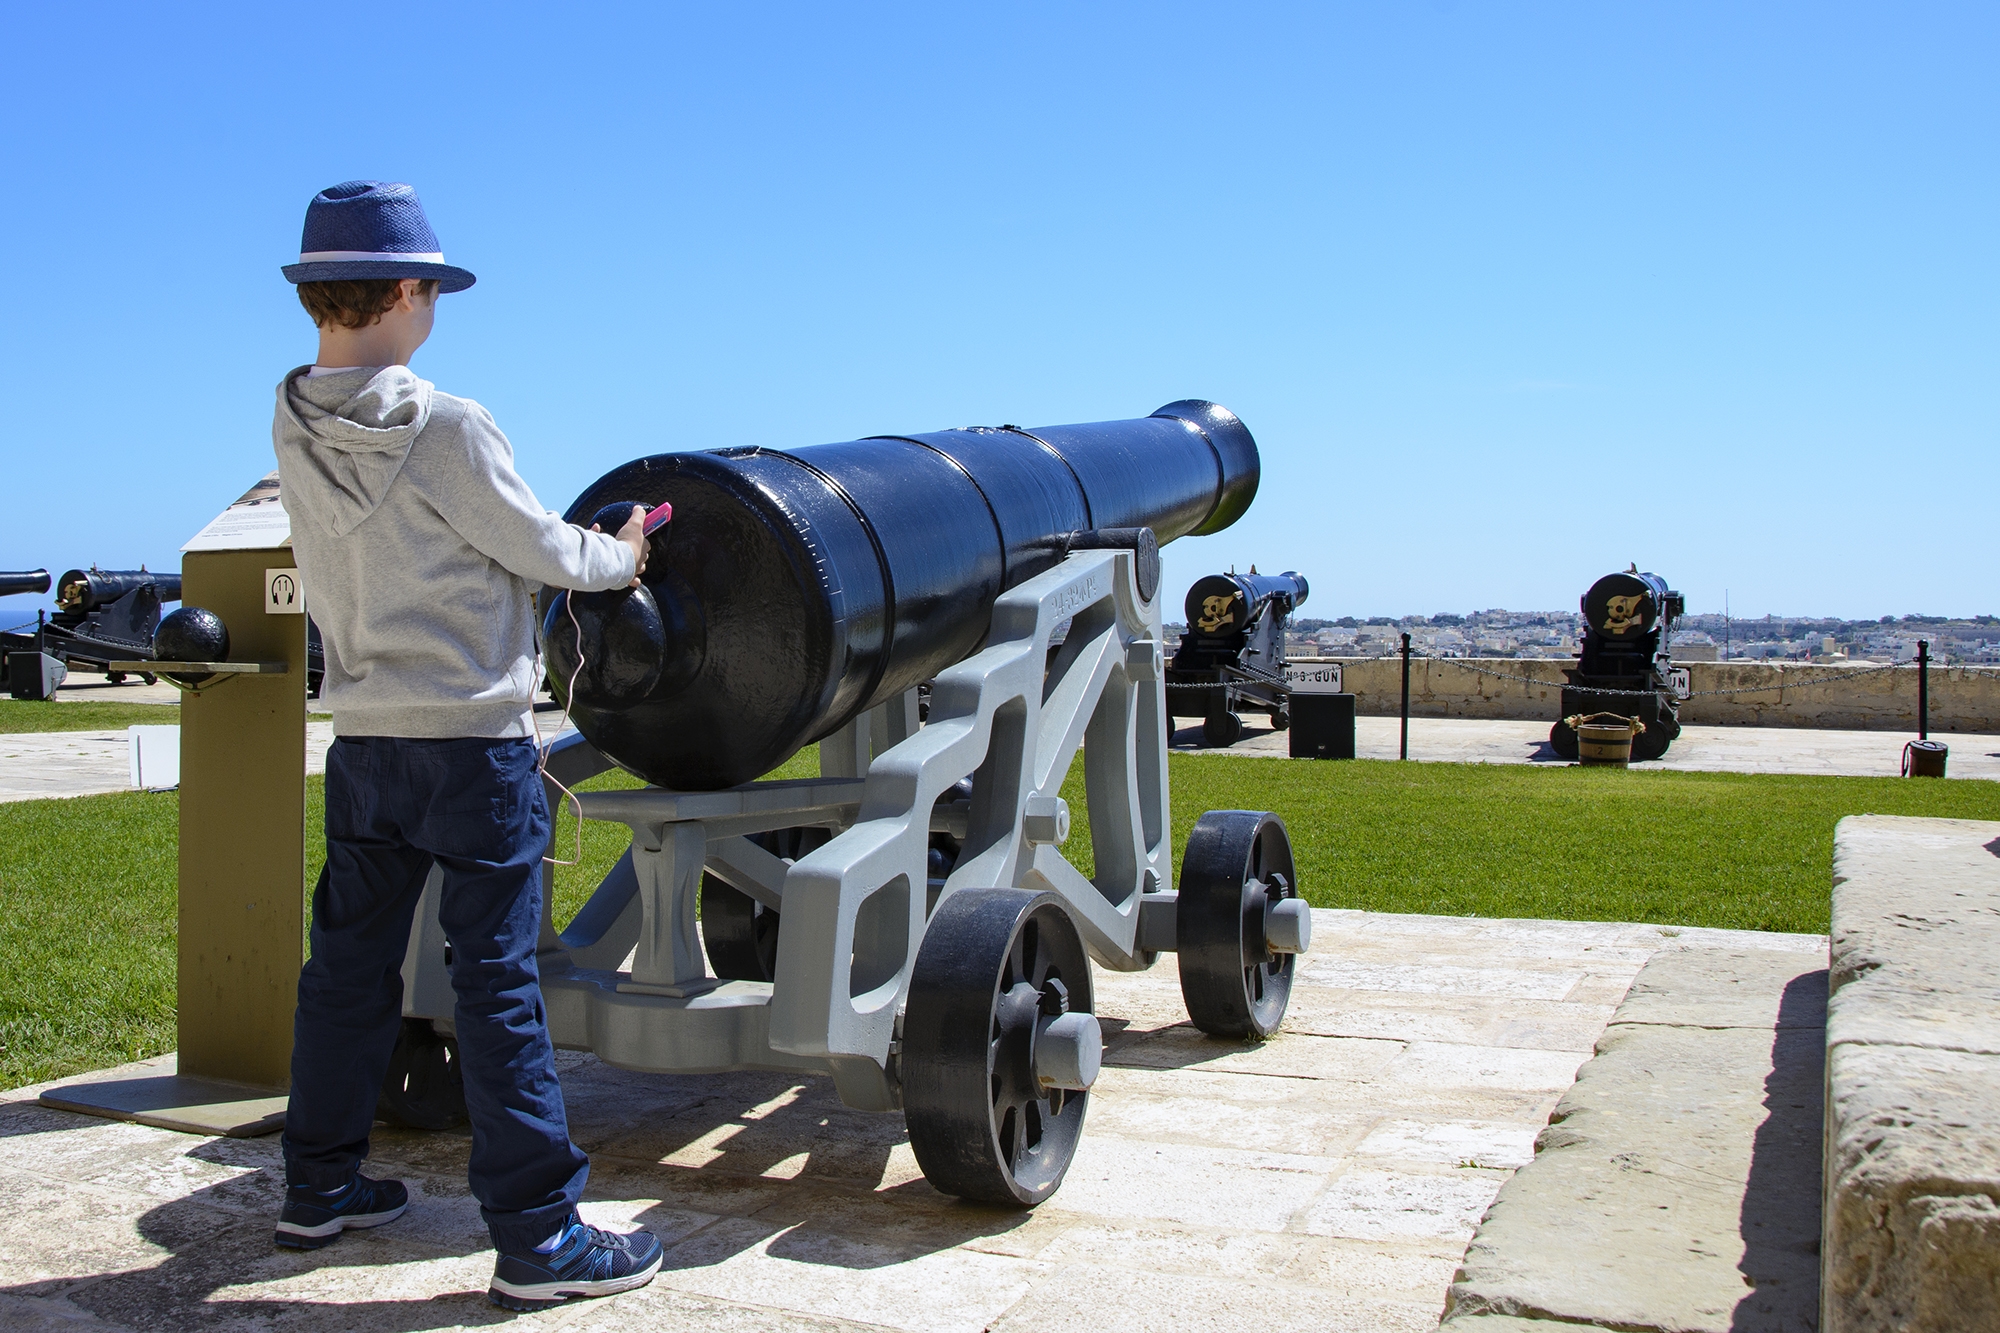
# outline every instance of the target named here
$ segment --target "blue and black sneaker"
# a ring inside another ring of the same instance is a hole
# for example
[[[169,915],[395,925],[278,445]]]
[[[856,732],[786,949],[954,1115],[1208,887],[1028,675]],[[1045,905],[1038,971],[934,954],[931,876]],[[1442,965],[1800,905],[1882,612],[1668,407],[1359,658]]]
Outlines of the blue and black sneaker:
[[[662,1265],[663,1249],[657,1238],[645,1230],[619,1235],[586,1225],[573,1211],[560,1241],[548,1252],[500,1253],[488,1295],[498,1305],[517,1312],[552,1307],[572,1298],[609,1295],[634,1289],[649,1283]]]
[[[290,1248],[316,1249],[334,1242],[345,1229],[375,1227],[399,1218],[409,1205],[405,1185],[395,1180],[377,1181],[357,1173],[341,1191],[329,1196],[303,1186],[288,1189],[276,1231],[276,1244]]]

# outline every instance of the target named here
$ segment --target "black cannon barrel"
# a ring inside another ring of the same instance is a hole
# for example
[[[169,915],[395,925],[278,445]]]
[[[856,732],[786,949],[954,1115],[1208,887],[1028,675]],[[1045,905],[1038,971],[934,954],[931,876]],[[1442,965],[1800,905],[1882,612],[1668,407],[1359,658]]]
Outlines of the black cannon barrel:
[[[1670,618],[1679,612],[1679,596],[1670,590],[1666,580],[1655,574],[1630,571],[1609,574],[1595,581],[1580,599],[1580,610],[1585,623],[1593,632],[1614,637],[1634,638],[1652,631],[1664,613]]]
[[[1183,604],[1189,634],[1218,637],[1245,632],[1265,604],[1275,598],[1280,599],[1285,615],[1307,599],[1310,585],[1303,575],[1290,571],[1279,575],[1243,574],[1213,574],[1201,577],[1190,589]]]
[[[715,789],[758,778],[804,745],[975,652],[987,633],[993,602],[1002,592],[1058,564],[1082,531],[1150,528],[1159,542],[1218,531],[1240,518],[1256,492],[1260,464],[1253,436],[1233,414],[1211,403],[1188,399],[1136,420],[1034,428],[968,428],[781,450],[746,448],[658,455],[618,467],[585,490],[565,517],[586,526],[608,505],[672,503],[673,520],[654,534],[643,588],[553,598],[545,622],[550,678],[584,736],[622,767],[657,784],[685,790]]]
[[[90,612],[109,605],[139,587],[153,584],[161,603],[179,601],[181,594],[181,576],[177,573],[157,573],[144,570],[126,571],[80,570],[72,569],[64,572],[56,582],[59,606],[67,612]]]
[[[51,578],[46,568],[32,571],[0,571],[0,595],[35,594],[46,593],[51,586]]]

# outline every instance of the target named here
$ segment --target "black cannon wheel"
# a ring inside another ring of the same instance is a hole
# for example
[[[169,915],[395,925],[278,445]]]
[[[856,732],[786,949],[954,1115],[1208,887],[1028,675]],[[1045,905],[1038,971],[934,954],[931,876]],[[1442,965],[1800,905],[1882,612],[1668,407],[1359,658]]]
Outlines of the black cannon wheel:
[[[704,872],[700,892],[701,930],[706,954],[716,977],[736,980],[774,982],[781,914],[711,874]],[[832,837],[827,829],[815,827],[794,827],[751,835],[751,840],[784,860],[793,861],[824,845]]]
[[[1061,1183],[1078,1142],[1090,1094],[1041,1088],[1032,1065],[1039,1019],[1093,1010],[1089,961],[1071,916],[1054,895],[1010,888],[960,891],[945,899],[929,922],[911,975],[901,1055],[902,1084],[910,1143],[928,1181],[945,1194],[1004,1205],[1033,1206],[1050,1196]]]
[[[456,1040],[438,1032],[429,1020],[405,1017],[378,1097],[377,1116],[394,1124],[416,1129],[445,1130],[467,1121],[462,1072]]]
[[[1241,716],[1232,711],[1207,715],[1202,726],[1205,744],[1212,748],[1226,748],[1234,744],[1241,738],[1243,727]]]
[[[1287,730],[1291,725],[1291,715],[1288,707],[1280,707],[1271,712],[1271,724],[1273,729],[1279,731]]]
[[[1282,819],[1270,812],[1212,811],[1203,815],[1190,833],[1183,858],[1177,908],[1177,941],[1181,988],[1190,1017],[1198,1028],[1214,1036],[1262,1040],[1278,1029],[1288,1003],[1296,955],[1271,953],[1266,941],[1265,918],[1268,903],[1297,895],[1297,880],[1288,835]]]
[[[1573,762],[1579,758],[1579,743],[1575,731],[1565,722],[1559,721],[1552,726],[1549,737],[1549,744],[1558,757]]]
[[[1679,731],[1678,723],[1663,713],[1656,721],[1648,723],[1645,732],[1633,738],[1631,759],[1635,761],[1656,760],[1664,756]]]

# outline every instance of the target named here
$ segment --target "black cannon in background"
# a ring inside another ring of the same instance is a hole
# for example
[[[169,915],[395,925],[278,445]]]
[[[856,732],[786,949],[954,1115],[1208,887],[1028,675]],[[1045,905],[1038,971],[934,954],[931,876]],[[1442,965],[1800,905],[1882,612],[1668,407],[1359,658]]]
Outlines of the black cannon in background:
[[[652,456],[623,465],[586,489],[565,517],[572,523],[622,522],[632,504],[672,503],[672,521],[654,535],[643,588],[552,598],[545,624],[550,679],[583,736],[621,767],[658,785],[684,790],[717,790],[755,779],[807,744],[970,656],[987,636],[995,598],[1084,548],[1129,545],[1157,586],[1159,544],[1228,527],[1249,507],[1260,476],[1255,441],[1235,415],[1211,403],[1188,399],[1141,419],[1026,429],[1008,426],[877,437],[787,451],[748,447]]]
[[[1680,731],[1677,705],[1689,695],[1686,669],[1673,667],[1667,643],[1674,622],[1684,613],[1684,598],[1659,576],[1633,568],[1599,578],[1582,597],[1580,607],[1584,623],[1576,666],[1564,670],[1569,683],[1562,692],[1561,713],[1550,734],[1550,745],[1561,758],[1578,758],[1578,738],[1564,718],[1603,712],[1637,718],[1645,728],[1631,743],[1634,761],[1661,758]]]
[[[61,675],[59,664],[46,664],[37,649],[37,635],[23,632],[28,624],[0,632],[0,687],[18,698],[43,698],[49,693],[49,683]],[[47,593],[52,583],[46,568],[30,571],[0,571],[0,596]],[[17,654],[21,656],[18,677],[11,660]]]
[[[1276,730],[1290,726],[1290,690],[1285,681],[1285,634],[1287,621],[1310,592],[1306,577],[1291,571],[1275,576],[1258,575],[1253,568],[1249,575],[1211,574],[1192,585],[1185,600],[1186,629],[1167,671],[1169,716],[1202,716],[1205,743],[1224,748],[1241,738],[1241,710],[1247,706],[1268,713]]]
[[[57,608],[42,629],[42,651],[65,662],[72,671],[79,665],[101,669],[112,682],[122,681],[124,673],[109,671],[108,662],[149,659],[163,604],[180,601],[182,581],[178,573],[153,573],[142,568],[135,571],[104,571],[95,569],[66,571],[56,582]]]
[[[53,659],[64,675],[80,666],[101,670],[113,682],[123,681],[125,673],[110,671],[108,662],[151,659],[153,637],[163,604],[180,600],[181,582],[179,574],[146,571],[106,571],[93,568],[86,570],[70,569],[54,580],[58,608],[29,627],[25,625],[0,633],[0,657],[7,662],[9,690],[18,697],[43,697],[40,683],[48,679],[40,659]],[[10,591],[47,591],[49,583],[44,572],[21,576],[28,585]]]

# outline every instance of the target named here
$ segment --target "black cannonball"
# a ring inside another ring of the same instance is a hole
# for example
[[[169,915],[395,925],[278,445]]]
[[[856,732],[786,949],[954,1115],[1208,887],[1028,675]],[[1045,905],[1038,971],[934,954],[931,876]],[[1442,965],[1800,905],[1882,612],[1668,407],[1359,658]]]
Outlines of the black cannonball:
[[[544,626],[548,676],[554,697],[567,709],[582,705],[612,711],[628,708],[644,699],[659,683],[668,646],[667,629],[651,591],[643,586],[602,592],[561,592],[552,602]]]
[[[198,606],[184,606],[163,617],[154,633],[153,654],[158,661],[211,662],[227,660],[230,640],[226,625],[216,613]],[[208,674],[170,673],[169,678],[185,684],[198,684],[210,678]]]

